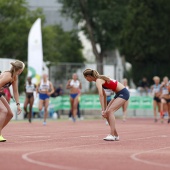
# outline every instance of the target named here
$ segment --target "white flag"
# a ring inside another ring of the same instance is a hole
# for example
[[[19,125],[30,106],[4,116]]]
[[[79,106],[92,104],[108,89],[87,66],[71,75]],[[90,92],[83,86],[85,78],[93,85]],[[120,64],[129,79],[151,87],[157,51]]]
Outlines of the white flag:
[[[30,30],[28,38],[28,76],[32,77],[32,82],[36,84],[40,82],[40,78],[42,74],[43,66],[43,57],[42,40],[41,22],[41,20],[39,17],[34,23]]]

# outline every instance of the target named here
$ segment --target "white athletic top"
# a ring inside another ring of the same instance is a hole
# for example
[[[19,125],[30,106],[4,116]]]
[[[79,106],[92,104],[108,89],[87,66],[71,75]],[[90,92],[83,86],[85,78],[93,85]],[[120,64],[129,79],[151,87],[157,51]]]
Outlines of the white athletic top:
[[[80,84],[79,80],[76,80],[76,81],[72,79],[70,83],[70,86],[73,86],[75,88],[79,88]]]
[[[27,81],[26,85],[25,89],[26,87],[26,92],[29,93],[33,93],[35,90],[35,85],[31,83],[30,85]]]
[[[164,95],[169,94],[169,92],[167,88],[168,84],[168,82],[166,85],[162,87],[162,94]]]
[[[154,84],[153,87],[153,92],[152,90],[153,94],[160,92],[161,85],[159,83],[158,85]]]
[[[46,83],[42,80],[40,84],[39,89],[43,92],[44,91],[45,92],[49,90],[50,88],[50,84],[48,80]]]

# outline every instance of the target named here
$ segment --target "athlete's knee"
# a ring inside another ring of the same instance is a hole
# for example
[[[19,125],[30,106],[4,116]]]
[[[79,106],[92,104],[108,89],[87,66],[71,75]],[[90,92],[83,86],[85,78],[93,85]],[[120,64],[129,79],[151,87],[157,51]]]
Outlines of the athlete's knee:
[[[13,113],[12,112],[8,112],[7,117],[8,115],[8,118],[12,119],[13,117]]]

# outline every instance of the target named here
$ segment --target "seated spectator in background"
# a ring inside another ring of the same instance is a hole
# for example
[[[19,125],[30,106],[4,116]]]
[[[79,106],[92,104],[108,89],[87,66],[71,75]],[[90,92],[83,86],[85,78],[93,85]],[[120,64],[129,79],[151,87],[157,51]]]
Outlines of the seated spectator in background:
[[[57,89],[55,86],[55,90],[53,94],[51,94],[51,97],[55,97],[63,95],[64,91],[63,90],[63,85],[61,83]]]
[[[148,95],[149,89],[149,84],[146,77],[143,77],[142,80],[139,81],[139,84],[138,89],[140,93],[140,95],[144,95],[142,94]]]

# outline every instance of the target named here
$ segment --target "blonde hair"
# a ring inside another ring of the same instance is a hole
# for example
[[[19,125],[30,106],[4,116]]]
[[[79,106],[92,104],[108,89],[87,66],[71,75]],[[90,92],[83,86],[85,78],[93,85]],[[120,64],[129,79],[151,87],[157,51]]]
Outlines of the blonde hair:
[[[159,80],[160,82],[160,78],[158,76],[154,76],[153,79],[154,81]]]
[[[110,78],[106,76],[102,75],[101,75],[95,70],[89,69],[87,69],[83,71],[83,73],[84,77],[89,76],[91,76],[97,79],[97,78],[102,79],[108,82],[110,82]]]
[[[21,69],[24,69],[25,65],[22,61],[18,60],[14,61],[16,62],[12,62],[10,63],[12,66],[10,70],[11,74],[12,72],[12,77],[15,77],[16,76],[16,72]]]

